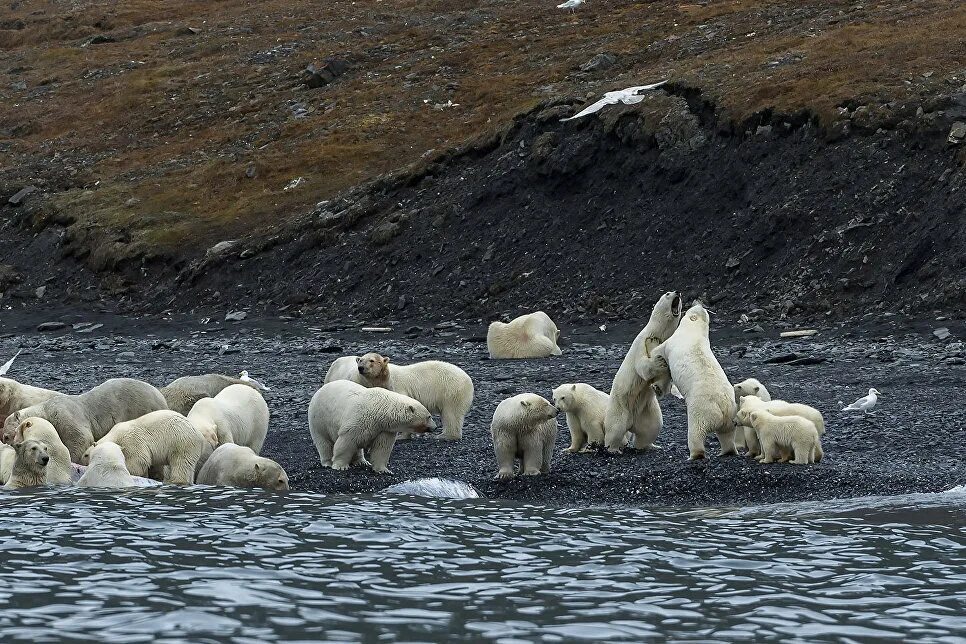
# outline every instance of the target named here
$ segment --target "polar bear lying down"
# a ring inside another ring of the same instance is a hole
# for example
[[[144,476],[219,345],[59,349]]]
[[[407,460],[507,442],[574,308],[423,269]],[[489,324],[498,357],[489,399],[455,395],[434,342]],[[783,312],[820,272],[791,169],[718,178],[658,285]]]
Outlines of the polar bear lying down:
[[[495,321],[490,324],[487,333],[487,345],[490,359],[511,359],[540,358],[563,354],[557,344],[560,333],[556,325],[543,310],[533,313],[522,315],[506,323]]]

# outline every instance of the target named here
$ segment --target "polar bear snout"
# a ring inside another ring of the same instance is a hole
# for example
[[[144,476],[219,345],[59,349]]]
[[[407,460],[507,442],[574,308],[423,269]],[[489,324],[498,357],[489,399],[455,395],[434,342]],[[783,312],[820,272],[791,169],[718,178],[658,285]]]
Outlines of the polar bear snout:
[[[430,431],[436,429],[437,426],[435,422],[432,418],[433,417],[429,417],[415,427],[413,431],[417,433],[425,433]]]
[[[548,405],[547,412],[547,419],[553,419],[558,415],[559,411],[557,407],[552,405]]]
[[[38,461],[42,466],[46,466],[49,462],[50,458],[49,455],[45,454],[40,454],[39,458],[38,456]]]

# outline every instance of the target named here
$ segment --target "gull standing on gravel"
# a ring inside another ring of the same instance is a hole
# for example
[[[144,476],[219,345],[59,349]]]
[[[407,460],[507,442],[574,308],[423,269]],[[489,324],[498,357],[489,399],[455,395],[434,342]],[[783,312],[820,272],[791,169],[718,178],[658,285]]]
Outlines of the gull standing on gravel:
[[[621,103],[629,105],[635,104],[645,100],[643,93],[658,88],[669,81],[665,80],[649,85],[631,87],[621,90],[606,92],[602,98],[579,112],[573,116],[561,119],[561,122],[572,120],[591,114],[595,113],[606,106]]]
[[[250,377],[247,370],[242,370],[240,376],[240,380],[244,382],[249,383],[257,389],[265,391],[269,391],[269,387]]]
[[[876,406],[879,395],[882,395],[874,388],[870,388],[868,395],[860,398],[853,403],[842,409],[842,411],[862,411],[866,413],[870,411]]]
[[[571,9],[573,14],[578,6],[579,7],[586,0],[567,0],[561,4],[557,5],[557,8],[562,9]]]

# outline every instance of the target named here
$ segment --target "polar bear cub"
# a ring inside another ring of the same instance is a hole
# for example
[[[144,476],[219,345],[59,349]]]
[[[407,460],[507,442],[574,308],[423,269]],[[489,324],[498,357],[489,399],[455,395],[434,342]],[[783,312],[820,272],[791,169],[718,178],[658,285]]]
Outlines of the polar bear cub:
[[[761,409],[765,410],[776,416],[800,416],[812,422],[815,426],[820,437],[825,434],[825,425],[823,416],[818,410],[810,406],[799,403],[792,403],[782,400],[763,401],[760,397],[752,395],[741,396],[738,411],[736,415],[736,422],[743,426],[751,426],[750,419],[751,412]],[[791,450],[781,450],[781,459],[785,463],[792,458]],[[760,461],[764,456],[763,449],[755,458]],[[755,434],[753,426],[751,432]]]
[[[186,416],[210,442],[210,428],[214,426],[218,444],[233,443],[246,446],[259,453],[266,438],[270,417],[268,406],[260,392],[250,386],[243,384],[233,384],[223,389],[213,398],[203,398],[197,401]]]
[[[443,425],[442,439],[457,440],[461,438],[464,419],[472,404],[474,393],[473,382],[466,372],[452,364],[439,361],[427,361],[406,365],[391,365],[389,359],[376,353],[368,353],[357,359],[357,370],[365,386],[383,388],[417,400],[432,413],[441,415]],[[400,438],[409,438],[412,432],[401,432]]]
[[[696,302],[687,310],[678,327],[668,340],[652,351],[652,360],[663,359],[667,364],[670,378],[677,386],[685,400],[688,419],[688,444],[691,460],[705,457],[705,441],[708,433],[715,433],[719,440],[722,456],[737,453],[734,442],[736,406],[733,387],[713,353],[710,344],[710,315],[700,302]],[[658,384],[662,392],[670,389],[670,384],[666,380]]]
[[[506,323],[495,321],[489,325],[487,335],[487,346],[490,359],[509,359],[540,358],[563,354],[557,344],[560,333],[556,325],[544,311],[538,311],[533,313],[522,315]]]
[[[163,482],[178,485],[189,485],[193,483],[197,463],[202,454],[205,440],[188,419],[179,413],[169,410],[158,410],[132,420],[117,424],[94,445],[114,441],[121,449],[125,457],[125,466],[132,476],[147,477],[154,473],[163,472]],[[90,447],[82,458],[81,464],[89,466],[91,453]]]
[[[749,378],[734,385],[735,401],[739,406],[741,397],[751,395],[757,396],[764,401],[771,401],[771,396],[767,389],[761,382],[754,378]],[[755,433],[752,427],[745,425],[736,426],[736,447],[746,449],[748,456],[754,457],[760,455],[760,447]]]
[[[390,473],[387,466],[398,432],[425,432],[435,428],[435,423],[426,407],[413,398],[379,387],[368,388],[347,380],[336,380],[322,386],[314,395],[308,409],[309,430],[323,466],[345,471],[350,465],[370,465],[376,473]],[[366,450],[370,460],[366,461]]]
[[[628,432],[635,436],[635,449],[642,450],[651,447],[656,439],[663,425],[663,416],[655,393],[652,387],[660,374],[662,380],[669,380],[665,361],[660,363],[662,370],[657,370],[657,363],[648,363],[652,352],[672,335],[678,326],[682,309],[682,300],[677,292],[667,292],[662,295],[653,307],[647,324],[636,337],[624,358],[612,384],[605,420],[605,441],[609,451],[615,453],[620,452]]]
[[[806,464],[818,462],[822,459],[823,453],[815,423],[801,416],[777,416],[764,409],[758,409],[748,414],[748,419],[758,435],[764,457],[760,463],[772,463],[777,449],[790,449],[794,455],[793,464]]]
[[[6,489],[15,489],[29,487],[43,486],[47,484],[46,477],[46,467],[50,459],[47,444],[34,440],[26,440],[16,445],[16,455],[11,474],[5,485]]]
[[[283,468],[273,460],[259,456],[250,448],[230,443],[227,443],[218,447],[211,455],[199,474],[197,482],[201,484],[230,486],[244,488],[258,488],[277,491],[289,490],[288,477]]]
[[[553,450],[558,429],[556,418],[558,410],[545,399],[534,393],[524,393],[503,400],[496,408],[491,423],[491,432],[498,469],[495,479],[506,479],[514,477],[514,459],[519,458],[521,462],[521,473],[526,476],[531,476],[549,472]]]
[[[565,412],[568,426],[571,436],[571,445],[562,452],[574,453],[590,451],[590,445],[603,445],[604,437],[604,421],[610,396],[585,383],[568,383],[555,388],[552,393],[554,406],[560,411]]]
[[[326,373],[323,383],[324,384],[337,380],[349,380],[358,384],[365,385],[364,379],[359,372],[359,364],[360,356],[343,356],[333,361]]]
[[[77,482],[76,486],[85,487],[115,488],[136,487],[136,483],[125,465],[125,458],[120,446],[110,441],[103,441],[92,447],[89,454],[89,465],[84,473]]]
[[[42,418],[32,417],[26,419],[18,426],[13,442],[15,444],[32,439],[48,445],[48,454],[50,458],[46,468],[46,485],[71,485],[73,471],[69,451],[61,440],[54,426]]]

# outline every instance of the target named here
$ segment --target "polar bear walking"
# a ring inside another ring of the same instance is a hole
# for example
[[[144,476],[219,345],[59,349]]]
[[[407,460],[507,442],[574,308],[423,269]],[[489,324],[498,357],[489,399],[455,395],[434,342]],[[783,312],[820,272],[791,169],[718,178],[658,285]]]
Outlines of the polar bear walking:
[[[212,429],[217,437],[217,444],[233,443],[251,448],[256,454],[260,452],[267,435],[270,417],[270,413],[266,402],[260,392],[246,384],[234,384],[226,387],[213,398],[203,398],[197,401],[188,413],[187,419],[210,441]]]
[[[560,332],[556,325],[544,311],[538,311],[533,313],[522,315],[506,323],[495,321],[489,325],[487,335],[487,346],[490,359],[510,359],[541,358],[562,354],[557,344]]]
[[[808,464],[820,461],[824,457],[817,429],[814,423],[802,416],[777,416],[764,409],[758,409],[748,414],[748,420],[759,436],[763,458],[760,463],[773,463],[773,454],[782,449],[791,450],[794,456],[793,464]]]
[[[452,364],[439,361],[427,361],[406,365],[391,365],[388,357],[384,357],[377,353],[368,353],[357,359],[357,370],[363,381],[363,386],[380,387],[409,397],[418,401],[432,413],[441,415],[443,425],[442,439],[457,440],[461,438],[464,420],[472,404],[474,393],[473,382],[466,372]],[[400,439],[411,437],[411,432],[401,432]]]
[[[667,292],[661,296],[653,308],[648,322],[642,331],[636,336],[617,373],[612,385],[604,422],[605,443],[609,451],[617,453],[623,446],[627,432],[631,432],[635,438],[634,447],[639,450],[651,447],[659,434],[663,423],[662,413],[652,386],[656,378],[653,372],[659,363],[651,364],[646,363],[654,349],[671,337],[678,326],[681,314],[682,300],[677,292]]]
[[[370,465],[375,473],[390,473],[387,466],[396,440],[397,432],[425,432],[437,427],[428,410],[418,400],[380,387],[367,388],[347,380],[337,380],[322,386],[314,395],[308,408],[308,421],[310,433],[319,455],[321,465],[336,470],[345,470],[351,465]],[[367,450],[369,461],[365,460]]]
[[[514,460],[519,457],[521,464],[521,472],[525,477],[549,473],[558,428],[556,418],[558,410],[545,399],[534,393],[524,393],[503,400],[496,408],[491,423],[491,432],[498,469],[495,479],[508,479],[514,477]]]
[[[685,400],[688,418],[688,444],[691,460],[705,458],[705,439],[710,432],[718,436],[722,456],[737,453],[734,440],[736,407],[733,388],[724,371],[712,352],[710,344],[710,316],[701,303],[696,301],[685,313],[677,329],[666,342],[655,348],[651,360],[663,359],[667,364],[670,378],[677,386]],[[662,392],[669,390],[670,384],[666,380],[658,384]]]

